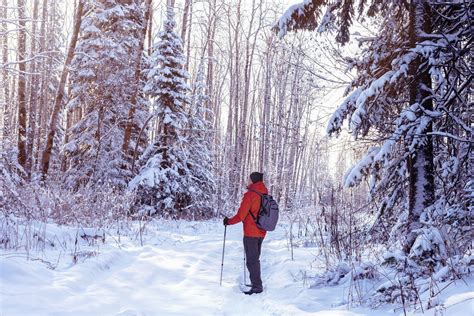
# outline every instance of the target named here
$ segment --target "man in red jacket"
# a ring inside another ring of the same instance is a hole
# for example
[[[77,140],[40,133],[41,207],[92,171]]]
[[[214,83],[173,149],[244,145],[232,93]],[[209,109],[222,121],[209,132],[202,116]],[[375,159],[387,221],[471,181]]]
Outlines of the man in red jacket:
[[[261,293],[263,290],[260,267],[260,262],[259,258],[261,253],[261,248],[263,240],[266,234],[266,231],[259,229],[256,225],[254,218],[256,218],[260,209],[261,203],[261,198],[259,194],[268,194],[268,190],[263,182],[263,174],[258,172],[253,172],[250,176],[247,191],[244,195],[238,211],[236,215],[230,218],[224,217],[224,225],[233,225],[243,221],[243,226],[244,236],[243,241],[246,257],[246,264],[249,271],[252,286],[250,290],[243,293],[250,295],[256,293]]]

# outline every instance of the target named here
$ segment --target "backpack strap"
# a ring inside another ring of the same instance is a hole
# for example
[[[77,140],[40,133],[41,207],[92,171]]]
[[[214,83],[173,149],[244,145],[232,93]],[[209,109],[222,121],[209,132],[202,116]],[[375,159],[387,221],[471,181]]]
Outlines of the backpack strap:
[[[249,214],[250,214],[254,221],[256,221],[256,218],[250,210],[249,209]]]
[[[249,189],[247,190],[255,193],[261,197],[261,199],[263,199],[264,194],[262,194],[254,190]],[[254,220],[255,222],[257,218],[257,217],[256,218],[250,210],[249,209],[249,213]],[[260,210],[262,206],[262,200],[261,201],[260,209],[258,211],[257,216],[260,212]]]

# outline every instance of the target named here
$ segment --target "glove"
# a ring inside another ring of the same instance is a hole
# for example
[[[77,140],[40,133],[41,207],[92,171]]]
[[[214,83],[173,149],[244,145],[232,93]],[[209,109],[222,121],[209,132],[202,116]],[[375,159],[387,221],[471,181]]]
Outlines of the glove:
[[[224,217],[223,221],[223,225],[226,226],[230,224],[228,224],[229,218],[227,217],[228,216]]]

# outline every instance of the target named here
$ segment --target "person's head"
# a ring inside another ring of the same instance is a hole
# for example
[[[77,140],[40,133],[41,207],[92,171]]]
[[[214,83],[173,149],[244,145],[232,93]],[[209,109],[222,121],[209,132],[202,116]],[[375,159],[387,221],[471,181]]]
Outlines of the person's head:
[[[249,177],[249,183],[247,184],[251,185],[251,184],[263,181],[263,173],[256,172],[252,172]]]

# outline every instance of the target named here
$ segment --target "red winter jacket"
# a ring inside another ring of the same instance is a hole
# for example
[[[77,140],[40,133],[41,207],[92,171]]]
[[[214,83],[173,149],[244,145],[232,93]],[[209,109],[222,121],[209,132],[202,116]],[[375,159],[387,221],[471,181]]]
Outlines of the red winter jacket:
[[[256,182],[247,187],[248,191],[244,195],[240,206],[237,214],[228,220],[228,225],[233,225],[238,223],[242,221],[243,223],[244,236],[249,237],[265,237],[266,231],[262,230],[257,227],[255,222],[253,218],[249,213],[250,212],[256,217],[260,208],[261,202],[261,197],[256,193],[249,190],[253,190],[263,194],[268,194],[268,190],[263,182]]]

